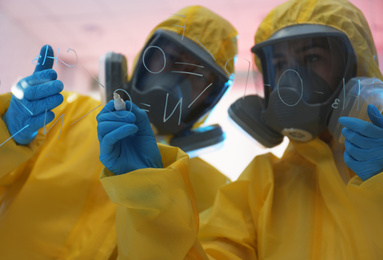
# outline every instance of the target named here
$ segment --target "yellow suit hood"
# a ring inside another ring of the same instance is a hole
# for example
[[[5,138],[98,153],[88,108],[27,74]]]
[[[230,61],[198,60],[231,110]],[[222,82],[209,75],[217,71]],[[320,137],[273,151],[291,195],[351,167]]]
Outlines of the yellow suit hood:
[[[223,71],[227,70],[230,74],[234,73],[234,58],[237,54],[237,31],[229,22],[217,14],[202,6],[190,6],[182,9],[158,25],[152,30],[147,39],[150,39],[154,32],[160,29],[174,32],[191,40],[209,52]]]
[[[376,49],[369,26],[362,12],[347,0],[291,0],[273,9],[262,22],[257,31],[255,37],[255,44],[259,43],[266,40],[276,32],[285,27],[300,24],[314,24],[331,26],[345,33],[349,38],[355,52],[357,59],[357,76],[377,77],[382,80],[382,75],[379,69]],[[255,61],[259,69],[261,68],[259,59],[255,56]]]

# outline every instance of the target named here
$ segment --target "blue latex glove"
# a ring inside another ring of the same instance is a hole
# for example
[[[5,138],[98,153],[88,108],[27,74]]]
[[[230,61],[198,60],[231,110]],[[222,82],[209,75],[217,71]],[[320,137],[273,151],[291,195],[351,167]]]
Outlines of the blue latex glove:
[[[383,171],[383,117],[377,108],[370,104],[367,109],[369,117],[372,123],[355,118],[347,117],[343,117],[339,118],[339,122],[346,128],[341,129],[345,139],[345,147],[344,160],[347,166],[351,169],[364,181]]]
[[[47,58],[44,65],[42,65],[45,55],[53,57],[53,50],[49,45],[47,53],[45,45],[41,50],[39,64],[37,65],[33,74],[19,81],[13,91],[20,97],[18,98],[12,95],[11,101],[7,111],[4,115],[3,118],[11,135],[17,144],[23,145],[27,145],[33,141],[36,136],[39,129],[53,120],[55,116],[51,110],[59,105],[63,102],[63,97],[60,93],[63,89],[63,83],[57,79],[57,73],[51,69],[53,64],[53,59]],[[45,111],[48,110],[45,117]]]
[[[125,102],[128,111],[115,111],[114,106],[114,100],[110,100],[97,116],[98,126],[97,125],[98,137],[100,144],[100,160],[106,168],[116,175],[125,173],[143,168],[163,168],[162,159],[148,118],[145,111],[141,110],[134,104],[128,101]]]

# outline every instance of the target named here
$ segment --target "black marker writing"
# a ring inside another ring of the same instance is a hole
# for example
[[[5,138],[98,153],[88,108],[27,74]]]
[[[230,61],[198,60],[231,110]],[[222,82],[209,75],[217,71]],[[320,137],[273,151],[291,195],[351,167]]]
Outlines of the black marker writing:
[[[32,115],[33,115],[33,112],[30,110],[21,102],[20,101],[19,99],[13,96],[14,95],[10,93],[7,93],[10,95],[14,97],[14,99],[14,100],[24,107],[28,112],[29,113]]]
[[[73,65],[68,64],[63,61],[63,60],[59,58],[59,52],[60,48],[58,48],[57,55],[56,57],[48,56],[47,55],[48,50],[48,46],[46,46],[46,50],[45,55],[43,61],[41,65],[44,65],[46,61],[47,58],[53,59],[55,60],[55,64],[54,67],[58,66],[57,65],[57,61],[59,60],[65,65],[72,68],[76,66],[78,62],[78,58],[77,54],[74,49],[68,48],[67,53],[70,51],[74,52],[76,60],[76,63]],[[38,63],[38,60],[42,57],[41,55],[37,55],[35,59],[32,60],[32,63],[36,65],[40,65],[40,63]],[[37,62],[34,62],[35,61]]]
[[[181,40],[183,40],[186,26],[186,21],[187,23],[186,19],[186,16],[182,15],[178,15],[178,16],[183,17],[185,18],[185,21],[183,26],[178,25],[174,25],[174,26],[183,28],[183,31]]]
[[[198,67],[203,68],[204,68],[204,66],[190,63],[184,62],[175,62],[175,64],[189,65]]]
[[[70,124],[71,125],[75,124],[77,122],[89,114],[95,110],[102,105],[98,105],[98,106],[87,113],[81,117]]]
[[[197,97],[196,99],[191,102],[188,106],[189,109],[199,97],[213,84],[211,82]]]
[[[250,71],[251,63],[250,61],[244,58],[239,57],[235,56],[231,58],[226,61],[224,68],[228,75],[232,75],[231,74],[227,69],[227,65],[229,62],[229,61],[239,58],[246,60],[248,63],[248,67],[247,71],[246,80],[245,89],[243,97],[244,98],[246,94],[248,81]],[[233,61],[233,65],[234,67],[234,63]]]
[[[197,37],[195,37],[195,38],[200,45],[209,53],[212,58],[216,61],[215,57],[214,57],[208,49],[199,41]]]
[[[29,127],[29,124],[23,127],[23,128],[18,131],[13,135],[6,140],[2,143],[1,142],[0,147],[15,136],[22,131],[28,127]]]
[[[98,79],[90,72],[82,65],[80,65],[86,72],[92,76],[94,80],[96,80],[97,83],[104,88],[105,88],[102,83],[100,83]]]
[[[62,121],[59,134],[57,140],[58,140],[61,134],[62,129],[64,121],[65,114],[62,114],[53,124],[48,130],[47,132],[46,129],[46,120],[47,110],[45,110],[44,123],[44,128],[43,126],[45,136],[50,130],[58,121],[61,117],[62,119]]]
[[[156,46],[150,46],[146,48],[143,54],[143,58],[142,59],[144,67],[151,73],[153,74],[157,74],[162,72],[165,69],[166,65],[166,58],[165,53],[160,47]],[[153,71],[149,69],[146,65],[145,60],[145,56],[147,52],[150,48],[156,48],[160,50],[163,56],[163,66],[161,70],[157,71]]]
[[[147,107],[149,108],[152,106],[150,105],[145,103],[141,103],[139,104]],[[140,108],[143,110],[148,113],[149,113],[149,110],[147,109]]]
[[[64,62],[63,60],[59,59],[63,64],[67,66],[72,68],[76,66],[78,62],[78,58],[77,54],[74,49],[69,48],[67,51],[68,54],[69,51],[73,51],[75,54],[76,59],[76,63],[74,65],[70,65]]]
[[[179,116],[178,125],[180,125],[181,118],[182,114],[182,102],[183,98],[181,98],[174,108],[170,115],[166,118],[166,112],[168,104],[168,99],[169,93],[167,93],[165,104],[163,119],[164,124],[174,113],[178,105],[180,107],[180,111]]]
[[[332,106],[334,109],[338,108],[338,105],[340,101],[339,99],[335,99],[334,104],[333,102]]]
[[[297,105],[302,98],[303,96],[303,83],[302,79],[297,71],[296,71],[292,69],[288,69],[284,71],[280,77],[277,84],[277,92],[280,99],[285,105],[289,106],[293,106]],[[287,104],[282,98],[280,94],[279,85],[281,79],[285,74],[286,73],[287,73],[290,72],[296,73],[300,80],[301,84],[301,93],[300,97],[296,103],[292,104]]]

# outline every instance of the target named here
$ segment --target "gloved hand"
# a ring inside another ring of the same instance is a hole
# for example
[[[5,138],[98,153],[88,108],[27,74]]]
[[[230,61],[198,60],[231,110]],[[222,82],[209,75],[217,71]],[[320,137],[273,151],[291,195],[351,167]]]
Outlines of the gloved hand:
[[[346,128],[341,129],[345,139],[345,145],[344,160],[347,166],[352,170],[364,181],[383,171],[383,117],[379,111],[375,106],[370,104],[367,109],[369,117],[372,123],[361,120],[356,118],[344,117],[339,118],[339,122]]]
[[[97,125],[98,137],[100,144],[100,160],[106,168],[117,175],[143,168],[163,168],[162,159],[148,118],[145,111],[141,110],[132,102],[126,101],[127,111],[115,111],[114,106],[114,100],[110,100],[97,116],[98,126]]]
[[[17,144],[23,145],[27,145],[33,141],[39,129],[53,120],[55,116],[51,110],[59,105],[63,102],[63,97],[60,93],[63,89],[63,83],[57,79],[57,73],[51,69],[53,64],[53,59],[47,58],[44,65],[42,65],[45,55],[53,57],[53,50],[49,45],[48,52],[45,45],[41,50],[39,61],[39,64],[37,65],[33,74],[19,81],[13,90],[13,91],[19,98],[14,95],[13,94],[8,109],[4,115],[3,118],[11,135]]]

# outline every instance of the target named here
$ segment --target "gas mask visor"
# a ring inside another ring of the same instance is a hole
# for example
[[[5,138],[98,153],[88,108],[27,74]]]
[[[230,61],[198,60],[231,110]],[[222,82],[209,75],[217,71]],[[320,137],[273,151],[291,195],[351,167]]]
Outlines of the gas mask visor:
[[[146,111],[150,121],[159,141],[179,147],[186,152],[192,152],[196,155],[206,148],[218,147],[225,138],[222,128],[217,124],[209,126],[200,126],[204,121],[209,113],[222,97],[232,84],[232,75],[220,67],[207,49],[188,38],[170,31],[162,30],[157,30],[146,44],[138,59],[131,79],[128,84],[127,89],[134,103]]]
[[[266,147],[272,147],[282,142],[284,135],[293,140],[304,142],[308,141],[322,133],[326,129],[329,117],[332,111],[331,106],[342,88],[343,78],[346,82],[356,74],[356,58],[350,42],[344,33],[331,27],[321,25],[303,24],[284,28],[278,31],[267,40],[256,45],[251,50],[260,60],[264,86],[264,99],[258,96],[249,97],[245,100],[239,100],[231,106],[231,114],[234,120],[239,122],[250,130],[250,134],[258,141]]]
[[[170,31],[159,30],[156,31],[143,50],[137,62],[135,70],[129,83],[129,92],[132,96],[132,100],[148,112],[148,116],[151,122],[156,128],[160,135],[183,135],[192,128],[194,124],[212,109],[231,85],[230,75],[222,70],[215,62],[214,58],[201,46],[187,38]]]

